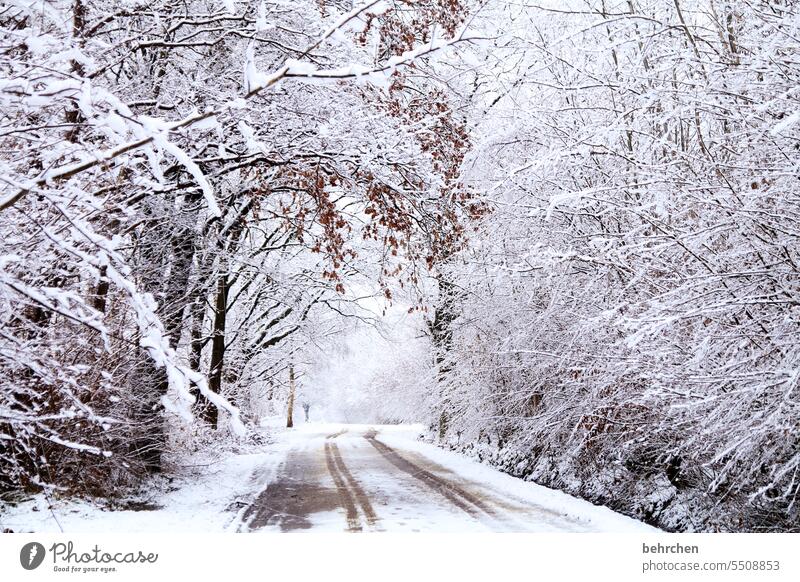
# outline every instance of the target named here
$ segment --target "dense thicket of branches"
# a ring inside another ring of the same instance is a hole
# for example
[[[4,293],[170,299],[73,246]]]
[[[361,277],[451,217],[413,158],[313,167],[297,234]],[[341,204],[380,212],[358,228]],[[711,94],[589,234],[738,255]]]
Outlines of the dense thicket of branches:
[[[510,471],[621,508],[662,526],[681,529],[797,527],[800,514],[800,187],[798,172],[800,160],[800,16],[796,3],[701,0],[599,1],[523,6],[512,2],[491,12],[486,25],[499,38],[493,50],[472,68],[479,90],[470,98],[476,145],[464,166],[465,179],[491,199],[494,209],[468,252],[447,271],[460,290],[446,293],[459,316],[452,324],[452,347],[444,354],[447,373],[440,405],[450,418],[449,436],[473,443]]]

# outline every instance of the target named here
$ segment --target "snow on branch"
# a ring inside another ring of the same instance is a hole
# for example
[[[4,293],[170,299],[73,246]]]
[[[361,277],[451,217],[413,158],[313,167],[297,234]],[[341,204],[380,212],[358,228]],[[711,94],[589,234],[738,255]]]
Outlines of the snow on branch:
[[[157,141],[184,164],[201,185],[211,214],[217,216],[219,210],[213,199],[213,191],[197,166],[190,161],[181,151],[169,143],[165,136],[180,129],[192,126],[230,111],[242,108],[244,104],[241,98],[232,100],[217,108],[210,108],[202,113],[196,112],[178,121],[153,123],[152,119],[142,120],[142,127],[149,127],[140,138],[107,150],[94,153],[83,161],[56,167],[45,171],[38,177],[23,185],[15,192],[0,200],[0,212],[11,207],[37,187],[43,187],[58,181],[66,180],[92,168],[105,165],[125,154],[132,152]],[[330,70],[316,70],[310,65],[295,59],[287,59],[282,66],[271,74],[258,73],[249,52],[246,60],[245,83],[246,88],[245,101],[276,85],[284,78],[301,77],[308,80],[335,80],[366,77],[373,79],[375,75],[392,73],[397,67],[410,65],[417,60],[460,42],[475,40],[479,37],[465,37],[466,26],[454,38],[447,40],[438,39],[398,56],[390,58],[386,63],[367,69],[357,65],[350,65]],[[302,54],[308,54],[348,23],[357,17],[374,9],[386,10],[385,2],[379,0],[366,3],[354,9],[340,18],[312,44],[304,50]]]

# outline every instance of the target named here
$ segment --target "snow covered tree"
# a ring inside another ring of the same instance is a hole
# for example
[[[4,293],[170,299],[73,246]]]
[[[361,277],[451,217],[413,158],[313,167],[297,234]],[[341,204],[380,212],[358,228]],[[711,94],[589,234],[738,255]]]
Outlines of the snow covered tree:
[[[404,188],[405,178],[431,163],[431,156],[418,146],[396,147],[396,128],[401,124],[367,101],[367,83],[389,85],[392,74],[459,40],[454,26],[376,60],[367,48],[381,41],[368,24],[400,10],[413,15],[412,4],[300,2],[290,10],[282,2],[163,2],[126,6],[104,0],[10,4],[3,16],[2,95],[3,185],[0,220],[9,236],[1,243],[3,319],[0,424],[4,488],[68,482],[66,455],[78,470],[93,462],[98,474],[93,486],[109,485],[121,473],[133,475],[160,470],[167,437],[162,410],[189,419],[192,402],[198,400],[200,416],[216,427],[219,410],[225,410],[225,425],[242,433],[241,413],[224,394],[244,378],[271,374],[264,353],[298,330],[314,305],[331,305],[345,290],[347,264],[357,256],[355,241],[373,237],[395,252],[414,233],[421,190]],[[303,267],[285,277],[279,260],[292,252]],[[107,460],[96,464],[88,452]]]

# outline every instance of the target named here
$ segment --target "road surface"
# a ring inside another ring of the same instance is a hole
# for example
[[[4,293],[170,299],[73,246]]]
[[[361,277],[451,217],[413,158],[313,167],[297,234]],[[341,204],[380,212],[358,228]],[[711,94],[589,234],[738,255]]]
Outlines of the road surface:
[[[416,441],[413,434],[404,434],[392,428],[349,425],[338,427],[308,425],[296,435],[275,475],[242,513],[240,531],[336,531],[359,532],[408,531],[582,532],[599,531],[654,531],[639,522],[558,492],[515,479],[453,453]]]

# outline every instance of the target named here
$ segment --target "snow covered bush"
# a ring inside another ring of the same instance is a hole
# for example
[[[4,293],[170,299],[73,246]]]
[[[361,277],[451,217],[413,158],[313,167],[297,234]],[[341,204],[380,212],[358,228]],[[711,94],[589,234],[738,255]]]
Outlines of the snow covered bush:
[[[464,165],[465,181],[489,196],[494,206],[470,250],[448,267],[448,278],[461,285],[440,406],[449,419],[448,433],[524,452],[524,475],[605,501],[664,526],[681,529],[786,527],[800,519],[800,405],[798,187],[800,129],[797,97],[798,13],[793,2],[588,2],[572,12],[572,3],[532,8],[509,4],[497,7],[485,27],[500,39],[485,63],[478,64],[473,140],[477,143]],[[665,501],[647,515],[642,491],[667,490]]]

